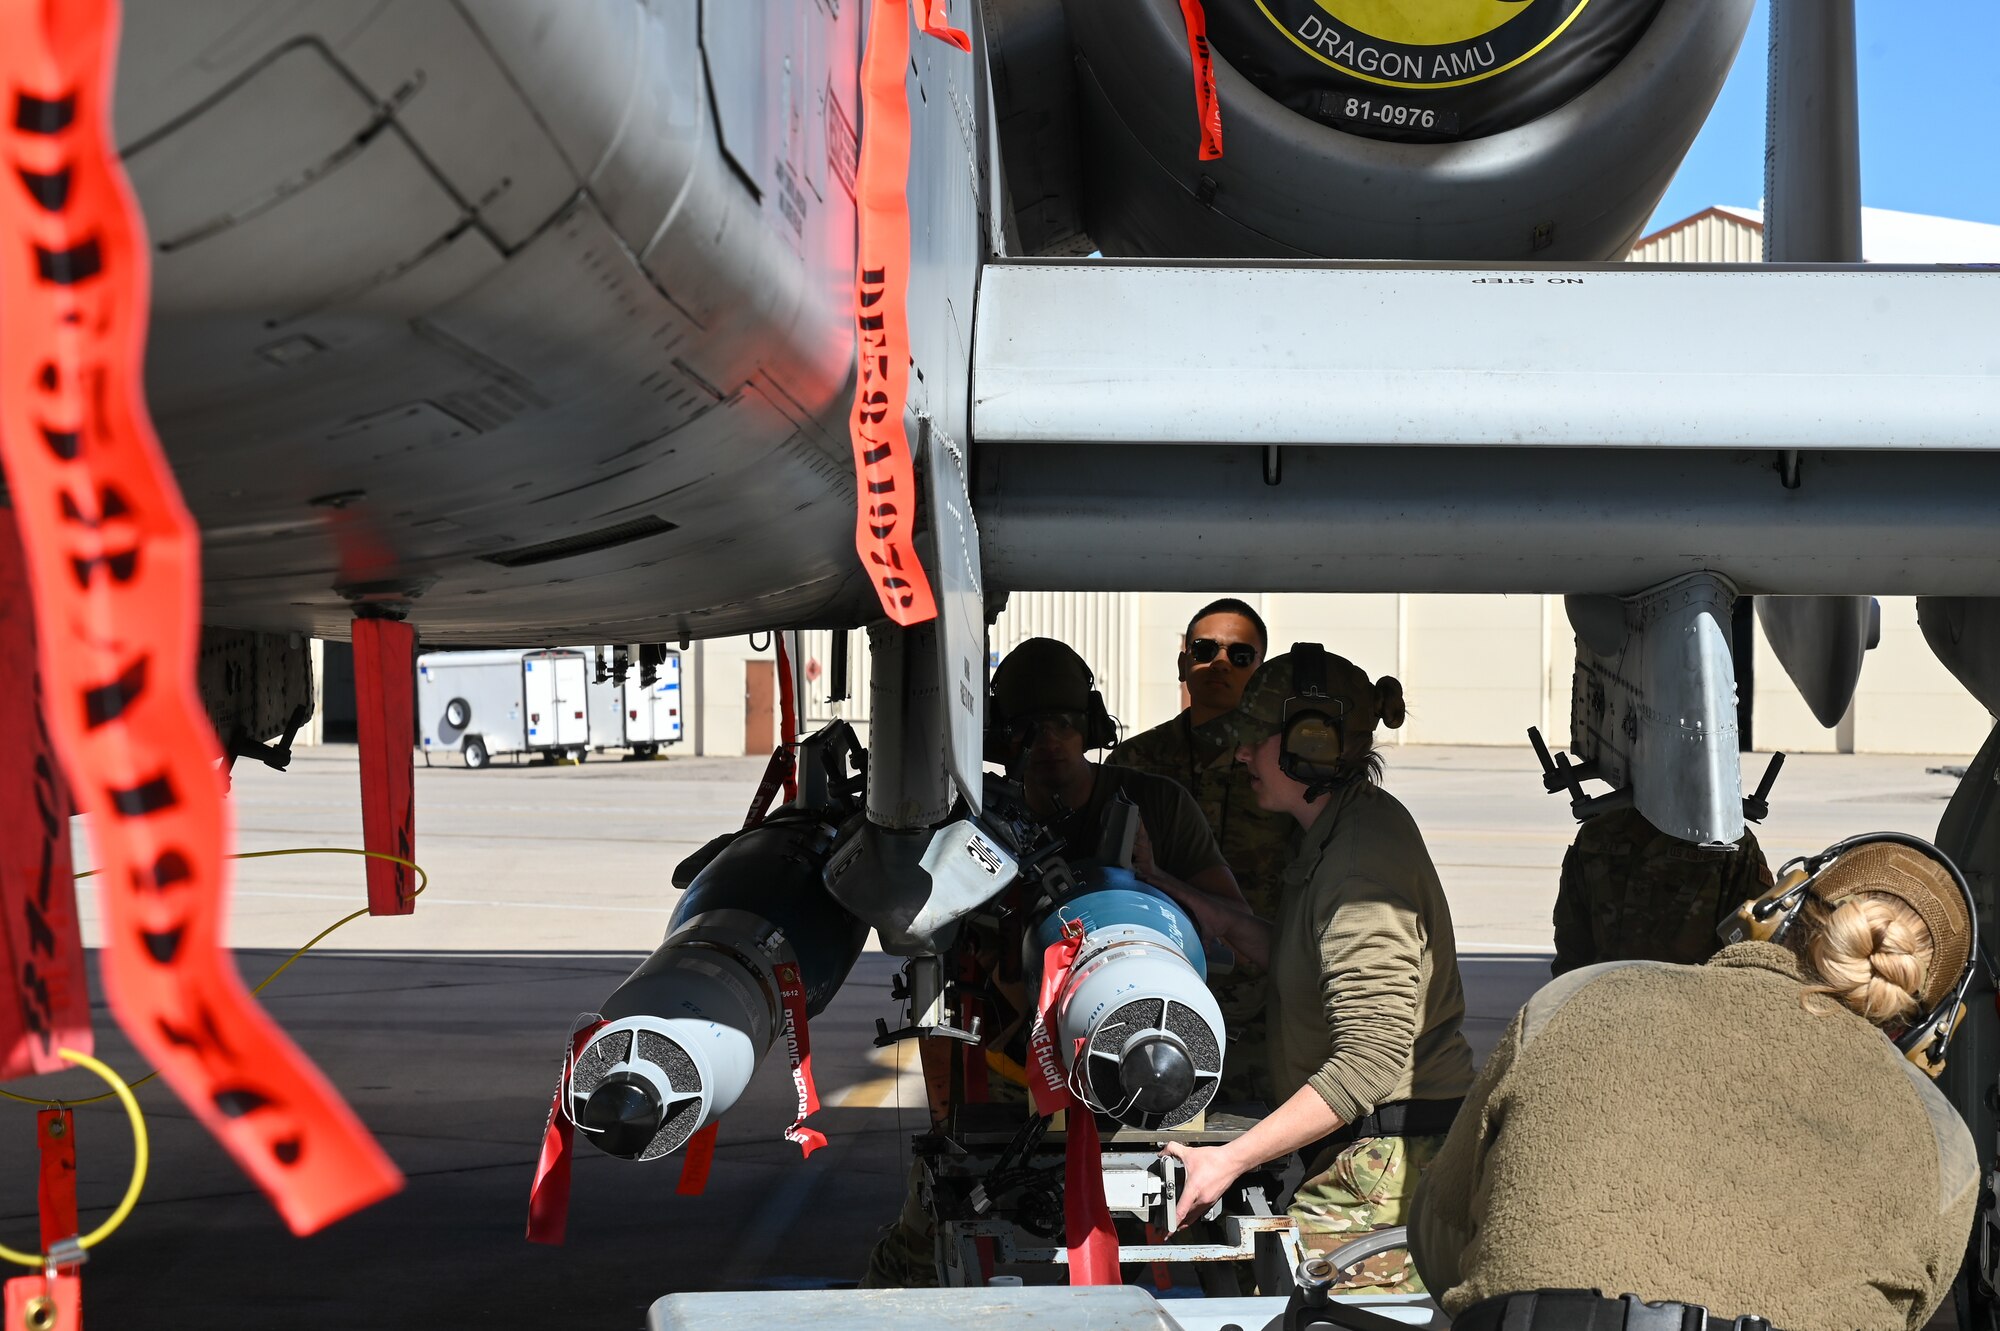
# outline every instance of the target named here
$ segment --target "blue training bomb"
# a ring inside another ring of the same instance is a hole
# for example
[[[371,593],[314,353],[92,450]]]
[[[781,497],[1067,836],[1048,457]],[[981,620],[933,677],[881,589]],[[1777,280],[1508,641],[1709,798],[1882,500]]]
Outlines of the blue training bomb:
[[[607,1021],[578,1055],[568,1089],[571,1113],[585,1140],[610,1155],[648,1161],[670,1154],[735,1104],[763,1055],[787,1030],[783,994],[794,987],[806,1016],[816,1016],[838,991],[862,950],[869,930],[829,896],[821,876],[840,829],[830,817],[788,810],[736,835],[698,866],[671,918],[667,940],[604,1001],[601,1014]]]
[[[1081,922],[1084,940],[1052,1009],[1056,1051],[1072,1088],[1093,1109],[1140,1129],[1172,1128],[1193,1118],[1213,1100],[1222,1070],[1225,1028],[1218,1005],[1206,986],[1206,958],[1194,923],[1171,898],[1121,868],[1084,865],[1078,869],[1079,887],[1056,902],[1034,930],[1027,960],[1032,993],[1039,993],[1043,955],[1071,921]]]

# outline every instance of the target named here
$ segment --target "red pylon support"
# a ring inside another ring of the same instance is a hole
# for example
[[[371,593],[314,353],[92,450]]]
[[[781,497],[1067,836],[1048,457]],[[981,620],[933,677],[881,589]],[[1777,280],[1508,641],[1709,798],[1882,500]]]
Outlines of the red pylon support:
[[[352,622],[364,849],[406,860],[414,859],[414,631],[407,623],[366,617]],[[371,916],[407,914],[414,911],[415,875],[407,865],[372,857],[367,860],[368,905]]]

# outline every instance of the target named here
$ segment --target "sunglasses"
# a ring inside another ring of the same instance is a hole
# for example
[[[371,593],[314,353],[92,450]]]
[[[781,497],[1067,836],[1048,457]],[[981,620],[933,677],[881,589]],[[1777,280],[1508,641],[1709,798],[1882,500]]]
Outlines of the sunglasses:
[[[1190,641],[1188,649],[1191,659],[1198,664],[1208,664],[1225,651],[1224,645],[1213,639],[1199,638]],[[1240,669],[1249,669],[1256,658],[1258,649],[1251,643],[1230,643],[1225,650],[1230,664]]]
[[[1062,711],[1036,713],[1018,718],[1009,723],[1006,728],[1008,735],[1017,742],[1025,743],[1032,742],[1045,728],[1058,736],[1083,732],[1086,719],[1081,713]]]

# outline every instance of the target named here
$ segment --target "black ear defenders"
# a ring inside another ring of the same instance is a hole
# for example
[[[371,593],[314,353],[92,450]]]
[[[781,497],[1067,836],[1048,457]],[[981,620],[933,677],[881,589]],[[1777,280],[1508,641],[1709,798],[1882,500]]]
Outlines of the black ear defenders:
[[[1340,766],[1346,745],[1344,722],[1346,702],[1328,696],[1326,652],[1319,643],[1296,643],[1291,647],[1292,695],[1283,705],[1279,766],[1284,775],[1307,786],[1314,797],[1338,784],[1345,776]]]
[[[1982,957],[1977,904],[1960,869],[1933,844],[1921,838],[1898,832],[1878,832],[1847,838],[1813,855],[1796,858],[1782,865],[1774,886],[1762,895],[1746,902],[1717,931],[1724,944],[1749,940],[1783,942],[1799,916],[1815,880],[1843,854],[1863,844],[1885,842],[1911,847],[1943,867],[1962,898],[1969,929],[1966,959],[1952,987],[1936,1005],[1913,1020],[1909,1028],[1890,1038],[1905,1057],[1934,1079],[1943,1072],[1945,1049],[1965,1010],[1965,995]]]
[[[1116,723],[1109,713],[1100,691],[1093,687],[1089,692],[1084,741],[1086,750],[1110,748],[1117,743],[1118,735]]]

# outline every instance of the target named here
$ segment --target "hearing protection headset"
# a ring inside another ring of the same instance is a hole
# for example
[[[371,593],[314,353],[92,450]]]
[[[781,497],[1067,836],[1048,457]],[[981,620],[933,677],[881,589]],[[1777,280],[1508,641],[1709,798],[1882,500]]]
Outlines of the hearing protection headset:
[[[1799,857],[1785,863],[1777,874],[1775,885],[1761,896],[1747,901],[1716,931],[1725,944],[1750,940],[1782,942],[1801,913],[1814,881],[1843,854],[1864,844],[1886,842],[1912,848],[1944,867],[1963,900],[1969,931],[1966,959],[1954,984],[1944,997],[1928,1011],[1920,1013],[1904,1031],[1889,1038],[1907,1059],[1934,1079],[1943,1072],[1946,1047],[1965,1011],[1964,997],[1981,960],[1977,904],[1961,871],[1937,846],[1921,838],[1898,832],[1875,832],[1847,838],[1813,855]]]
[[[1109,712],[1100,691],[1094,687],[1089,691],[1084,740],[1085,750],[1106,749],[1112,747],[1118,742],[1117,724]]]
[[[1328,696],[1326,652],[1318,643],[1294,643],[1290,651],[1293,695],[1284,702],[1281,718],[1280,770],[1289,778],[1307,786],[1309,798],[1316,798],[1344,781],[1348,774],[1340,764],[1346,745],[1344,722],[1346,701]]]

